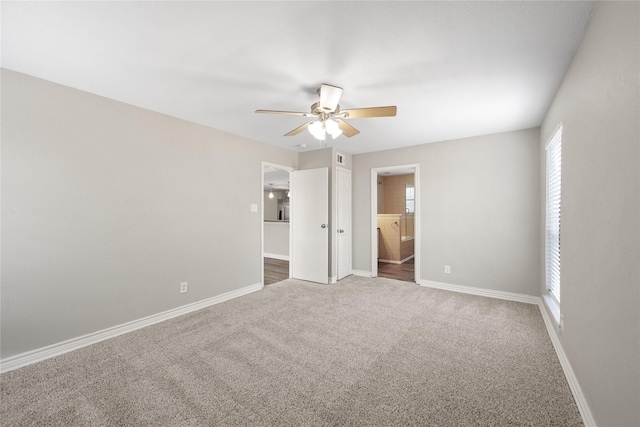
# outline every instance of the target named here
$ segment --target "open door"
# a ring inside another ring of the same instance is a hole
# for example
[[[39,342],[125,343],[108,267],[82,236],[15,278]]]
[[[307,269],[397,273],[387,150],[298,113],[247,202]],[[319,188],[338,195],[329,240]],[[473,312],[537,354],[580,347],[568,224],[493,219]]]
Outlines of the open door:
[[[327,284],[329,275],[328,266],[328,235],[329,231],[328,216],[328,168],[313,169],[296,171],[291,172],[291,248],[290,257],[292,278],[320,283]]]

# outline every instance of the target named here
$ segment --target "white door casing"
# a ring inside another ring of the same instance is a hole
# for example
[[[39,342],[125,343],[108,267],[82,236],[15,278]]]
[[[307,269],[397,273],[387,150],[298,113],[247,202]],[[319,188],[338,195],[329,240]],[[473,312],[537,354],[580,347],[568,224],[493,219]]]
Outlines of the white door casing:
[[[265,168],[269,168],[271,170],[275,169],[289,172],[289,175],[293,170],[293,168],[267,162],[262,162],[261,185],[261,206],[262,206],[260,222],[261,222],[261,269],[261,282],[264,287],[264,274],[265,236],[264,226],[265,206],[264,196],[265,180]],[[288,239],[289,243],[289,248],[291,248],[291,233],[289,228],[289,234]],[[291,269],[289,264],[289,277],[291,277]]]
[[[337,226],[335,230],[337,237],[337,256],[338,262],[337,277],[338,281],[347,276],[352,274],[352,258],[351,249],[352,231],[351,222],[352,218],[351,211],[351,202],[352,198],[351,189],[351,171],[343,168],[337,168]]]
[[[415,196],[414,207],[415,211],[414,218],[415,219],[414,230],[415,237],[414,242],[414,271],[416,283],[420,283],[421,257],[421,213],[420,172],[420,164],[410,164],[408,165],[402,165],[372,168],[370,185],[371,215],[371,277],[378,277],[378,252],[377,207],[378,194],[377,196],[378,178],[378,173],[390,172],[400,170],[413,169],[414,173],[414,180]]]
[[[328,283],[328,258],[329,254],[328,245],[328,235],[330,227],[328,221],[328,168],[323,168],[294,171],[291,174],[290,188],[291,192],[291,233],[290,270],[292,278],[326,284]]]

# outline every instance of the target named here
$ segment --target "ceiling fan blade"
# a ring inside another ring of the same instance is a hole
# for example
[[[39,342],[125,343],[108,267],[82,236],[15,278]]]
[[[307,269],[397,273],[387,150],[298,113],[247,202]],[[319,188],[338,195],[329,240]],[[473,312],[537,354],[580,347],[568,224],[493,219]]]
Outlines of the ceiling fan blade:
[[[255,113],[268,114],[285,114],[289,115],[306,116],[310,113],[300,112],[284,111],[272,110],[256,110]]]
[[[315,121],[310,121],[300,126],[286,134],[283,136],[293,136],[298,134],[304,131],[310,124],[314,122]]]
[[[343,89],[338,87],[325,84],[322,84],[320,88],[320,107],[323,111],[327,112],[331,112],[335,111],[342,93]]]
[[[337,122],[339,127],[342,131],[345,136],[347,137],[351,137],[356,135],[360,133],[361,132],[346,122],[342,120],[338,119],[336,119],[336,123]]]
[[[341,113],[347,113],[344,118],[362,118],[383,117],[387,117],[396,116],[397,108],[396,106],[386,106],[382,107],[376,107],[366,108],[352,109],[342,110]]]

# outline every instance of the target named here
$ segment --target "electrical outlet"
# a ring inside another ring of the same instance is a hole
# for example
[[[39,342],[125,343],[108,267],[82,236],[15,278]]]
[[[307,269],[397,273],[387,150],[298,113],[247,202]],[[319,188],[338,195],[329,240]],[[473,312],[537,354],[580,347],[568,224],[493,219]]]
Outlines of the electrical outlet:
[[[444,271],[446,274],[450,274],[451,272],[450,267],[449,265],[445,265],[444,267]]]
[[[186,293],[188,290],[188,282],[184,282],[180,283],[180,293]]]

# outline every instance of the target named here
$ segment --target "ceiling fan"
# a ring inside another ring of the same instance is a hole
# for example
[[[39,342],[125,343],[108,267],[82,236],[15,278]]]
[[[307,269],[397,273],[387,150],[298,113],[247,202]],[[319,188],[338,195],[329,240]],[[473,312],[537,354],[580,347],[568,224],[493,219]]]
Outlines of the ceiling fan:
[[[283,136],[293,136],[298,134],[307,129],[317,139],[323,141],[328,133],[334,139],[342,134],[350,138],[361,132],[342,119],[355,118],[390,117],[396,115],[397,107],[393,106],[375,107],[341,110],[338,103],[343,91],[342,88],[326,84],[322,84],[317,91],[320,101],[313,104],[310,109],[310,112],[300,112],[269,110],[256,110],[256,113],[273,114],[281,114],[294,115],[314,118],[314,120],[308,122],[287,133]]]

